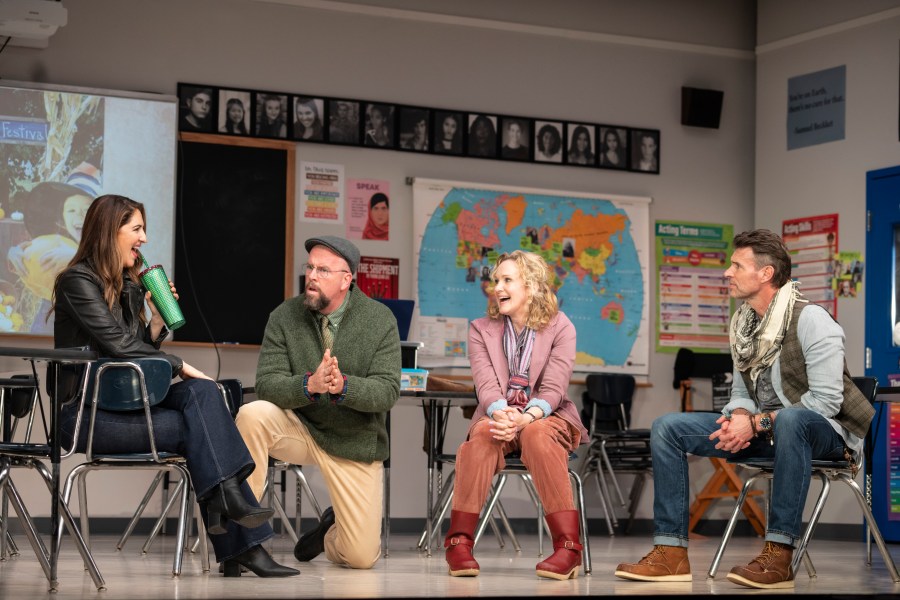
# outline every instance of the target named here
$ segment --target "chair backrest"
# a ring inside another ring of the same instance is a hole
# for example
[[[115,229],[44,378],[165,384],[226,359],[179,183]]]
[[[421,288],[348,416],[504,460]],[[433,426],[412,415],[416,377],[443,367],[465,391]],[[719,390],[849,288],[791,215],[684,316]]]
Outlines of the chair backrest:
[[[24,436],[24,443],[29,443],[34,419],[34,409],[39,398],[37,386],[34,376],[25,374],[17,374],[8,379],[0,379],[0,441],[11,442],[16,432],[18,423],[22,418],[29,417]]]
[[[635,378],[630,374],[606,373],[591,373],[586,378],[586,390],[582,396],[582,421],[592,434],[596,431],[613,431],[626,430],[630,425],[630,411],[636,386]]]
[[[93,398],[95,388],[99,384],[99,392],[97,396],[98,408],[110,411],[125,411],[144,409],[144,400],[141,382],[142,377],[146,387],[148,403],[152,406],[162,401],[167,393],[172,381],[172,371],[170,363],[162,357],[146,357],[144,358],[126,359],[108,358],[100,359],[91,364],[87,394],[89,400]]]
[[[874,404],[877,395],[878,381],[876,377],[872,376],[857,376],[851,378],[856,386],[869,401]]]

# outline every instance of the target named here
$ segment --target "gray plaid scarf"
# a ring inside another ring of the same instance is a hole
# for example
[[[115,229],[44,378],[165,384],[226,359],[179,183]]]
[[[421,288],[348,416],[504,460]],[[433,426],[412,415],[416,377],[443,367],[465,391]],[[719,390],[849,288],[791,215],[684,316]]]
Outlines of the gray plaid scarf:
[[[770,303],[764,315],[760,318],[752,307],[747,303],[742,304],[735,313],[731,321],[730,338],[733,362],[742,373],[749,369],[750,378],[754,385],[760,373],[771,366],[780,354],[783,339],[791,320],[795,301],[808,302],[799,291],[797,282],[790,281],[780,288]]]

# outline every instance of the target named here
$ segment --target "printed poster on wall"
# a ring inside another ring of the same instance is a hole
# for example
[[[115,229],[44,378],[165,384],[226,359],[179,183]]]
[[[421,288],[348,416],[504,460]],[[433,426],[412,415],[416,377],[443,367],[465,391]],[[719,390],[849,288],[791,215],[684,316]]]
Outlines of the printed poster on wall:
[[[788,78],[787,133],[787,149],[790,150],[845,139],[846,85],[846,65]]]
[[[389,188],[389,182],[384,180],[364,179],[349,179],[347,183],[347,215],[346,238],[351,239],[360,239],[389,241],[389,217],[390,213]]]
[[[371,298],[382,299],[397,299],[399,295],[399,259],[361,256],[357,272],[357,285],[361,291]]]
[[[834,268],[834,257],[838,250],[838,214],[807,217],[784,221],[782,229],[782,237],[790,253],[792,260],[792,278],[800,282],[800,290],[809,301],[820,305],[828,311],[833,317],[837,318],[837,305],[833,286]]]
[[[733,225],[684,222],[657,221],[655,228],[656,235],[657,293],[657,336],[656,351],[661,352],[674,352],[683,347],[699,352],[730,352],[728,328],[731,314],[731,304],[728,285],[723,275],[732,254]]]
[[[856,251],[839,251],[834,256],[834,269],[832,282],[832,286],[838,298],[857,298],[861,290],[861,281],[864,270],[864,264],[862,252]]]
[[[343,211],[344,165],[330,164],[314,162],[300,162],[300,176],[298,181],[300,204],[300,213],[299,218],[304,221],[314,221],[326,222],[330,224],[340,224],[344,222]]]

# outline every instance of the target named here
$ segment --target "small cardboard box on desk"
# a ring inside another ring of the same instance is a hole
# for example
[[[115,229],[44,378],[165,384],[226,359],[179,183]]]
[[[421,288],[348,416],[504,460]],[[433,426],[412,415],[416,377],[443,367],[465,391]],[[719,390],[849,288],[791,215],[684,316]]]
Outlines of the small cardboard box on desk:
[[[401,390],[419,391],[423,391],[427,390],[428,371],[424,369],[419,369],[403,368],[401,371]]]

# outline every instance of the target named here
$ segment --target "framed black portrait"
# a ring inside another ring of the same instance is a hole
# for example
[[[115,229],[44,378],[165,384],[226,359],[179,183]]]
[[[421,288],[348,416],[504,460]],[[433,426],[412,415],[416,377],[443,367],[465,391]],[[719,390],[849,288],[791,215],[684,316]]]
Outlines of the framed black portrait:
[[[566,138],[564,162],[569,165],[594,167],[596,165],[597,159],[596,150],[596,126],[592,124],[580,123],[566,123]]]
[[[214,108],[215,87],[192,84],[184,84],[178,83],[179,109],[179,130],[183,131],[204,132],[214,132],[215,114]]]
[[[368,102],[364,104],[365,126],[363,144],[368,147],[387,148],[392,148],[396,147],[395,138],[395,119],[396,111],[394,105],[382,103]]]
[[[660,172],[660,134],[659,130],[640,129],[633,129],[630,131],[631,147],[631,157],[630,170],[633,171],[657,174]]]
[[[429,152],[432,144],[430,123],[431,110],[426,108],[402,106],[399,109],[399,148],[416,152]]]
[[[468,156],[486,158],[497,158],[497,116],[484,114],[470,113],[468,117]]]
[[[602,168],[615,169],[627,169],[629,156],[629,138],[627,129],[623,127],[601,125],[599,129],[600,133],[599,146],[599,165]]]
[[[534,142],[535,147],[534,158],[535,162],[555,163],[562,164],[563,151],[563,122],[536,120],[534,126],[535,131]]]
[[[328,141],[331,143],[353,145],[358,145],[361,139],[360,132],[361,127],[360,112],[360,102],[355,100],[331,99],[328,102]]]
[[[251,101],[252,92],[248,90],[219,89],[217,101],[218,109],[218,132],[222,134],[246,136],[250,135],[251,127],[252,106]]]
[[[531,120],[526,118],[501,116],[499,120],[499,125],[501,140],[500,157],[507,160],[528,161],[531,157]]]
[[[267,92],[255,92],[255,125],[254,134],[258,137],[284,139],[288,137],[289,98],[287,94]]]
[[[324,114],[325,102],[324,98],[307,96],[293,96],[291,100],[293,120],[291,130],[292,138],[299,141],[318,142],[324,141],[325,137],[324,124]]]
[[[462,155],[464,151],[464,140],[467,127],[466,113],[443,110],[435,110],[433,115],[432,138],[434,152],[439,154]]]

